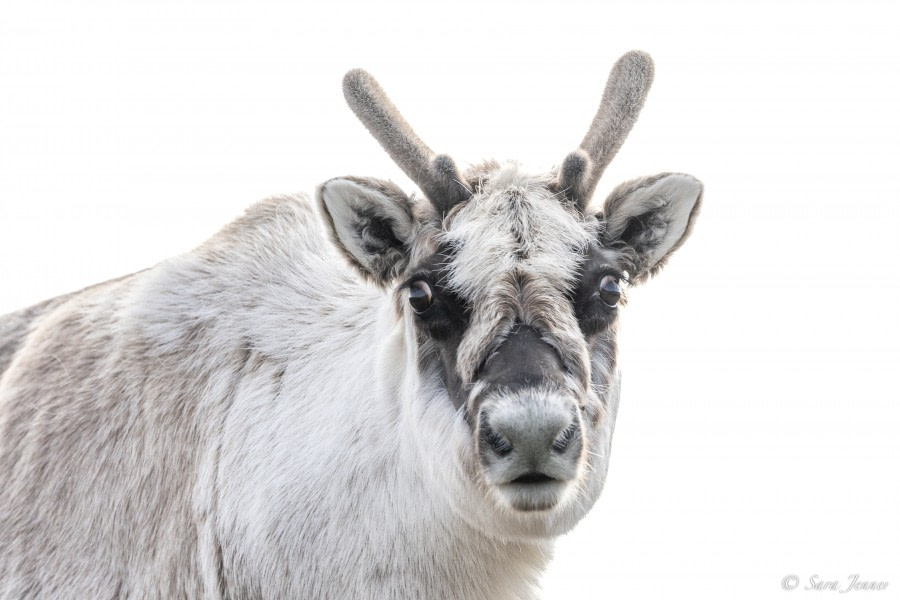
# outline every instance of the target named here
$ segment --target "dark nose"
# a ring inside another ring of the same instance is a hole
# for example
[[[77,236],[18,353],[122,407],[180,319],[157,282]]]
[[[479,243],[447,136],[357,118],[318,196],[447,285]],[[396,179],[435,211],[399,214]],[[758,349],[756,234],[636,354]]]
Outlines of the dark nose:
[[[492,466],[492,483],[532,484],[555,480],[566,481],[575,477],[581,449],[581,425],[574,399],[566,390],[564,365],[558,352],[542,338],[538,329],[518,322],[486,363],[478,380],[485,385],[478,399],[478,433],[482,461]]]
[[[501,387],[509,391],[515,391],[522,388],[548,383],[561,384],[564,373],[564,366],[560,357],[556,350],[542,339],[539,331],[528,325],[517,323],[500,346],[486,362],[478,378],[482,382],[487,384],[489,388]]]

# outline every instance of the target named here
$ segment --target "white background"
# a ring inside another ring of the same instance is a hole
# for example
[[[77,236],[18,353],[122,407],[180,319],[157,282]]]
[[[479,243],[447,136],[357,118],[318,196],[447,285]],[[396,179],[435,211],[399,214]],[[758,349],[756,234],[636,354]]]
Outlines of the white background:
[[[546,598],[746,598],[811,597],[809,590],[781,591],[784,575],[844,580],[853,573],[891,585],[866,597],[900,598],[900,429],[897,175],[900,102],[898,32],[887,2],[601,3],[367,3],[81,2],[4,2],[0,11],[0,313],[142,268],[197,245],[259,198],[278,193],[313,190],[322,180],[346,174],[385,176],[413,188],[344,105],[339,83],[346,69],[361,65],[375,74],[428,144],[466,163],[494,156],[547,170],[579,142],[597,106],[610,64],[628,48],[645,49],[656,59],[657,78],[641,119],[599,186],[597,202],[622,179],[667,170],[690,172],[706,183],[705,205],[692,238],[657,279],[632,292],[621,333],[624,389],[607,489],[591,515],[561,542],[545,583]]]

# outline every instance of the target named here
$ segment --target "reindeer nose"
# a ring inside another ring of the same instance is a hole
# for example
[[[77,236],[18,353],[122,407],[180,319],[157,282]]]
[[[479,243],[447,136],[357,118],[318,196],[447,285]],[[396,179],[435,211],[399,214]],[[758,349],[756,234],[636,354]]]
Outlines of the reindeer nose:
[[[502,403],[493,410],[483,412],[481,423],[482,447],[497,459],[513,464],[514,482],[528,483],[549,479],[567,479],[571,460],[564,457],[580,440],[580,424],[576,412],[556,399],[550,399],[539,393],[523,394],[513,403]]]

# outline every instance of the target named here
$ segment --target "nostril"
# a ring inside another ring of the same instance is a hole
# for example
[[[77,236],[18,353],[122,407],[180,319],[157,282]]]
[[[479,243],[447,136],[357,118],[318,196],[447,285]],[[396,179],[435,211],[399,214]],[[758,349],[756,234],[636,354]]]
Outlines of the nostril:
[[[561,432],[554,441],[552,445],[552,449],[557,452],[562,453],[569,447],[577,432],[578,426],[577,416],[562,433]]]
[[[494,451],[500,456],[505,456],[512,452],[513,448],[511,444],[502,436],[495,431],[485,419],[483,422],[483,435],[485,440]]]

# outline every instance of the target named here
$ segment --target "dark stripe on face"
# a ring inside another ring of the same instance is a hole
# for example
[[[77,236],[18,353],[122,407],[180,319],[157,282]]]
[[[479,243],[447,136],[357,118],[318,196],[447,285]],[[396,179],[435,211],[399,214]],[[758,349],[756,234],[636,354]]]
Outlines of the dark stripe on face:
[[[428,309],[415,314],[423,366],[439,361],[441,378],[456,408],[466,407],[471,388],[462,379],[457,369],[459,348],[470,323],[472,306],[447,285],[448,275],[456,258],[454,249],[444,244],[438,251],[410,270],[412,274],[398,290],[402,302],[407,302],[408,290],[417,282],[426,282],[435,297]],[[492,353],[488,355],[476,371],[470,385],[483,384],[478,396],[483,398],[495,390],[515,391],[524,388],[549,384],[553,387],[565,385],[566,365],[558,350],[541,337],[552,333],[518,321]],[[605,275],[623,276],[617,264],[618,252],[604,248],[595,242],[589,245],[579,266],[575,285],[566,294],[590,349],[596,351],[600,345],[608,352],[615,353],[614,341],[596,335],[607,330],[616,320],[616,309],[603,303],[596,293]],[[488,340],[487,344],[492,345],[500,340]]]
[[[414,318],[418,329],[420,348],[432,348],[431,352],[419,357],[424,361],[438,359],[441,365],[440,371],[442,380],[457,409],[465,405],[467,396],[457,369],[457,349],[469,324],[470,308],[466,301],[447,286],[447,270],[453,259],[453,250],[445,245],[434,254],[423,261],[412,270],[412,274],[400,287],[398,291],[404,296],[403,301],[407,302],[406,295],[413,284],[420,281],[428,285],[433,295],[433,303],[428,309],[417,313]]]
[[[482,398],[499,389],[509,392],[515,392],[528,387],[535,387],[549,383],[563,386],[564,365],[562,359],[554,348],[542,339],[539,331],[528,325],[517,323],[500,346],[487,359],[476,375],[476,380],[486,386],[480,396]]]

